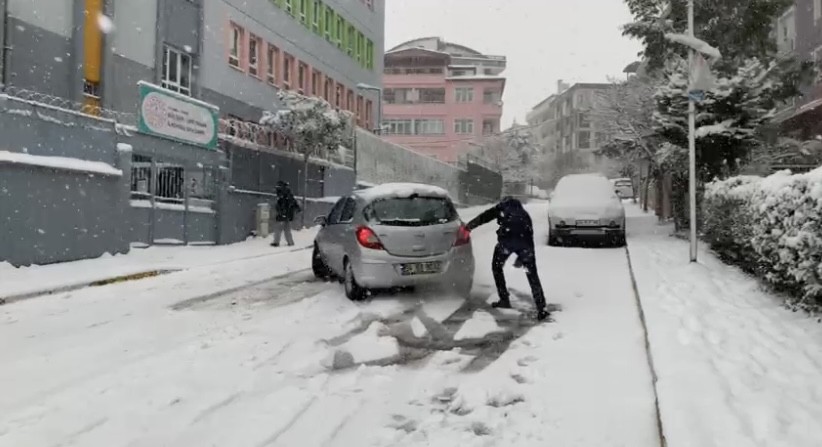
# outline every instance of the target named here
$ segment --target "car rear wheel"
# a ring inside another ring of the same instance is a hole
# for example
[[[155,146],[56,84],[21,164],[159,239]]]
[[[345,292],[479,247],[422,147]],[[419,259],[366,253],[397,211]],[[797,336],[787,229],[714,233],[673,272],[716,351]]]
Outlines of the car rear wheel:
[[[312,270],[314,274],[317,279],[326,280],[332,279],[333,275],[330,269],[326,263],[324,258],[317,244],[315,242],[312,257]]]
[[[344,281],[343,281],[346,297],[352,301],[361,301],[367,298],[368,291],[357,283],[351,263],[347,259],[345,262],[345,270]]]

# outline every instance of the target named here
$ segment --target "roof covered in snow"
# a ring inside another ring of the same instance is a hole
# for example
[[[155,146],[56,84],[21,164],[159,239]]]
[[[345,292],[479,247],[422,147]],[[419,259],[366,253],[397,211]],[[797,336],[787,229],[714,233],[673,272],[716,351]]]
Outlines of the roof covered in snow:
[[[47,168],[108,176],[122,176],[123,172],[106,163],[97,161],[91,161],[67,157],[34,155],[23,153],[4,151],[0,151],[0,164],[6,163],[33,166]]]

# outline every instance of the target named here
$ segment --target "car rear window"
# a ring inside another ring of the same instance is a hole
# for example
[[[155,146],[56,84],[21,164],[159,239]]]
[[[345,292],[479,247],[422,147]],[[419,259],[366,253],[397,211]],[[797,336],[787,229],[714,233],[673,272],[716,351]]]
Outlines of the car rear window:
[[[617,186],[630,186],[633,184],[629,181],[618,181],[614,184]]]
[[[365,217],[370,221],[389,226],[424,226],[442,224],[452,222],[458,219],[457,211],[451,201],[444,198],[422,197],[412,197],[408,198],[393,198],[379,199],[371,203],[365,210]]]

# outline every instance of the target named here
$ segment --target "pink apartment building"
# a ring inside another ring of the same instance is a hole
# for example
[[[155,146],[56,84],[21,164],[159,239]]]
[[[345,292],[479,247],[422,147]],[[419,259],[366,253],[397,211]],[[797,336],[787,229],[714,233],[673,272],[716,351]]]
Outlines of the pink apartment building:
[[[471,148],[473,141],[499,132],[503,107],[502,98],[506,79],[500,75],[506,69],[506,58],[502,56],[489,56],[464,46],[447,42],[435,37],[411,40],[390,50],[384,56],[383,126],[385,139],[449,163],[456,162],[460,154]]]

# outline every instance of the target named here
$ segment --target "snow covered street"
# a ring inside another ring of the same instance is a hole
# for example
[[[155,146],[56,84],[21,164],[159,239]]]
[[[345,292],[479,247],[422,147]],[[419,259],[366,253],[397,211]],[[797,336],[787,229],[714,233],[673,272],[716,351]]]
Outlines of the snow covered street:
[[[479,445],[650,446],[659,445],[651,377],[624,250],[545,247],[545,208],[539,203],[530,207],[539,230],[538,264],[556,322],[534,325],[530,295],[523,271],[510,267],[508,272],[516,306],[527,313],[494,310],[487,303],[495,299],[489,264],[495,236],[492,224],[473,233],[478,266],[477,282],[471,301],[435,294],[380,296],[363,304],[346,301],[340,285],[315,282],[307,269],[311,253],[305,250],[195,267],[157,277],[29,299],[0,308],[0,381],[8,385],[0,400],[0,445],[63,445],[214,445],[218,446]]]

